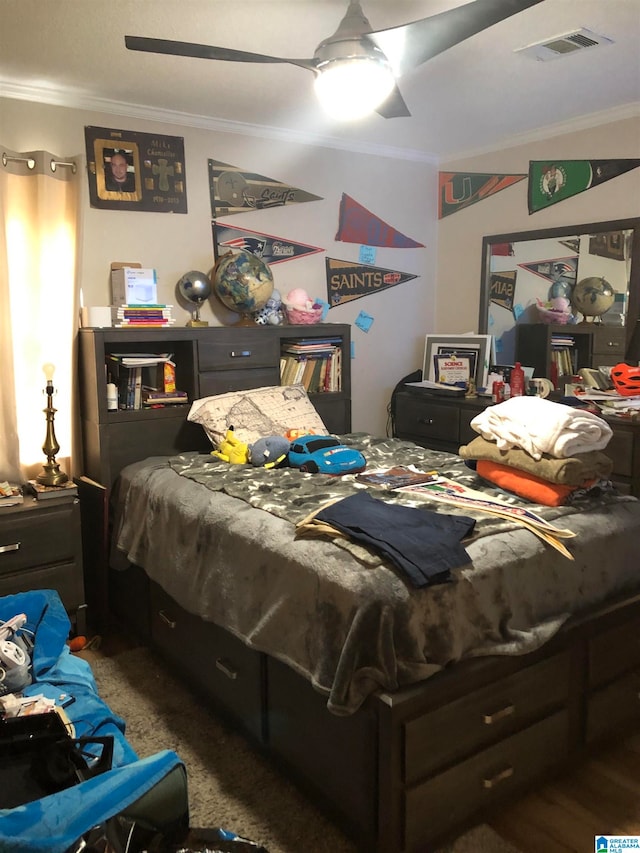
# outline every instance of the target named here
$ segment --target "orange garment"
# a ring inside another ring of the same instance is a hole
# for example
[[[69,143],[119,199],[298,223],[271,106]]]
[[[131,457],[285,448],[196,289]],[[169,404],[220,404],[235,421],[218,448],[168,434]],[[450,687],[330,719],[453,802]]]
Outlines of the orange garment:
[[[560,506],[564,504],[568,496],[579,487],[554,483],[522,470],[511,467],[487,460],[477,460],[476,470],[479,475],[493,483],[519,496],[539,504],[549,506]]]

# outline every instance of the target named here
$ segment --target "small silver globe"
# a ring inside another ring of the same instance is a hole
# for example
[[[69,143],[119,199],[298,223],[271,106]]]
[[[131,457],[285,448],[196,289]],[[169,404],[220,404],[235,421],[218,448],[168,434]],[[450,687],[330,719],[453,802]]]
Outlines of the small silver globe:
[[[179,280],[177,284],[178,290],[182,297],[196,306],[194,316],[186,325],[191,327],[194,326],[208,326],[208,322],[200,319],[200,308],[204,301],[209,298],[212,292],[212,285],[210,280],[206,273],[195,270],[191,270],[183,275]]]

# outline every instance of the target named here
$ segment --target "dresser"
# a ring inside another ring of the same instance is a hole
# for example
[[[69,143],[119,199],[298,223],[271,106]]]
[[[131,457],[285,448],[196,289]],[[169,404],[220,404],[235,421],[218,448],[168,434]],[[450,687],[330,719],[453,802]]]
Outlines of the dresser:
[[[396,398],[395,435],[399,438],[413,441],[420,445],[431,449],[457,453],[460,446],[468,443],[479,434],[470,427],[470,420],[492,403],[488,398],[480,397],[472,399],[456,397],[451,398],[431,395],[421,391],[400,391]],[[621,492],[640,497],[640,422],[615,418],[605,418],[614,432],[605,452],[613,461],[612,481]]]
[[[86,630],[86,611],[83,576],[80,506],[77,498],[52,499],[41,502],[25,495],[24,504],[0,509],[0,595],[8,595],[38,589],[54,589],[58,592],[78,634],[84,634]]]

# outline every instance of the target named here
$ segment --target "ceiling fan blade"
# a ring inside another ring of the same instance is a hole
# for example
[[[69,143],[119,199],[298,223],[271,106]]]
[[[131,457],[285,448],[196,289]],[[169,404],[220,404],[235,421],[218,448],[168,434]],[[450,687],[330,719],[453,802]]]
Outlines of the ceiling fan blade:
[[[412,116],[397,86],[395,86],[391,93],[383,103],[375,111],[384,118],[407,117]]]
[[[543,1],[541,0],[475,0],[442,13],[393,28],[368,33],[367,37],[385,53],[397,76],[404,74],[428,60],[479,32],[507,18]]]
[[[146,52],[206,59],[252,63],[286,63],[295,65],[315,72],[317,63],[315,59],[298,59],[278,57],[220,47],[170,40],[125,35],[125,45],[128,49]]]

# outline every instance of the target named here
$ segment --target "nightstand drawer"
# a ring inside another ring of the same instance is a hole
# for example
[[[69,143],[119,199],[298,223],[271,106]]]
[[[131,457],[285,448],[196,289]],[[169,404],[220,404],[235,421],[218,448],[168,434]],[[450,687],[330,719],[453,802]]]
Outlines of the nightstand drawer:
[[[25,498],[25,505],[16,511],[12,511],[10,517],[0,516],[0,576],[35,566],[74,561],[80,535],[78,517],[73,514],[74,502],[64,502],[53,507],[37,505]]]
[[[436,771],[448,762],[462,759],[540,718],[566,703],[569,678],[569,655],[564,653],[541,662],[462,697],[405,725],[405,781],[410,784]]]
[[[522,790],[533,781],[542,777],[552,768],[565,760],[567,753],[568,718],[566,712],[560,712],[524,730],[408,791],[405,796],[405,842],[407,850],[423,849],[419,842],[427,835],[434,837],[444,834],[477,812],[495,806],[507,796]]]
[[[279,364],[279,355],[278,342],[274,336],[265,333],[265,329],[259,327],[254,329],[243,329],[240,337],[236,329],[222,330],[216,330],[216,335],[209,340],[198,339],[198,371],[232,369],[242,369]]]
[[[423,399],[415,395],[402,395],[402,405],[398,406],[396,417],[396,433],[400,435],[415,436],[428,439],[437,439],[457,443],[459,435],[459,411],[457,407],[436,404],[430,399]]]
[[[159,650],[179,672],[182,677],[195,683],[213,700],[213,706],[225,711],[256,738],[262,738],[262,655],[211,622],[207,622],[181,608],[156,583],[151,582],[151,639]]]
[[[51,566],[47,566],[28,569],[12,574],[2,574],[0,584],[0,594],[7,595],[41,589],[55,589],[58,593],[67,612],[73,615],[84,603],[84,592],[82,575],[77,564],[72,562]]]

